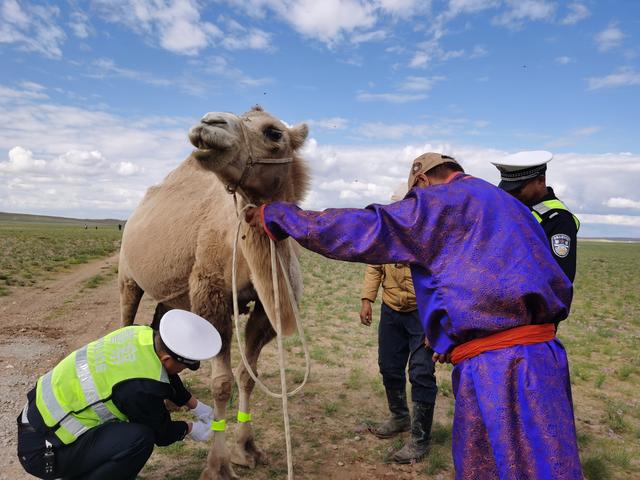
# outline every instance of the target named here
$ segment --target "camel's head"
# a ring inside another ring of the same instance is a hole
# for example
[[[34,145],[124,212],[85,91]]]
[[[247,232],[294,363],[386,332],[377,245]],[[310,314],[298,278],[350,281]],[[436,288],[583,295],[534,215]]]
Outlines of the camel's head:
[[[297,153],[308,135],[308,129],[305,123],[290,128],[257,106],[252,110],[240,116],[223,112],[211,112],[206,114],[198,125],[192,127],[189,133],[190,142],[196,147],[192,155],[204,167],[214,172],[230,191],[236,191],[248,201],[256,204],[278,200],[297,202],[302,200],[306,192],[308,181],[307,167]]]

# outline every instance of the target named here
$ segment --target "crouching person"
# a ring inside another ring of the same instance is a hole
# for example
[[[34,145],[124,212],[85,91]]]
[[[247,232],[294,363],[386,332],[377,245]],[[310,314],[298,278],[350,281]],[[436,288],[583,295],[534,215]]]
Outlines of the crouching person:
[[[172,309],[161,318],[159,333],[146,326],[130,326],[119,329],[71,353],[50,371],[38,379],[36,386],[28,394],[28,401],[18,418],[18,456],[23,467],[30,474],[43,479],[63,478],[86,479],[134,479],[150,457],[155,444],[164,446],[183,439],[188,435],[194,440],[205,441],[209,438],[213,409],[198,400],[186,390],[177,374],[186,368],[196,371],[201,361],[215,356],[221,348],[221,336],[208,321],[190,312]],[[164,400],[190,408],[198,420],[194,422],[172,421]]]

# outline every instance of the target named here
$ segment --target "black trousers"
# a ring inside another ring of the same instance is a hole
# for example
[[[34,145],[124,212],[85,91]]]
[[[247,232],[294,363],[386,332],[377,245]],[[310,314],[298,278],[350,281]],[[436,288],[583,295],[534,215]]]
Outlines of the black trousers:
[[[379,329],[379,339],[378,362],[384,385],[387,390],[406,390],[406,370],[408,362],[409,380],[412,386],[411,394],[413,402],[435,403],[437,392],[435,373],[435,366],[432,359],[433,351],[424,347],[424,333],[417,310],[410,312],[397,312],[382,302]]]
[[[45,474],[44,454],[45,450],[45,436],[29,427],[18,425],[18,456],[23,468],[30,474],[36,477],[46,479],[54,479],[58,478],[78,480],[82,479],[101,480],[134,480],[149,458],[154,448],[154,434],[152,429],[141,424],[122,422],[111,422],[91,429],[71,444],[54,448],[55,456],[55,468],[52,475]]]

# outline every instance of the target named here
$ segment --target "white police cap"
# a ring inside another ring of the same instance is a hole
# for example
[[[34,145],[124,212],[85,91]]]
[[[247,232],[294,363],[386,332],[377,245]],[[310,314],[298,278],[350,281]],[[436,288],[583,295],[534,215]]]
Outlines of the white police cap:
[[[199,366],[200,361],[212,358],[219,353],[222,343],[220,334],[212,324],[205,319],[189,311],[174,309],[164,314],[160,322],[159,331],[162,342],[172,357],[188,366],[191,370],[196,370]]]
[[[547,151],[538,150],[540,151],[525,151],[506,156],[499,160],[490,162],[497,167],[501,174],[501,180],[499,187],[508,191],[514,190],[522,185],[527,181],[545,173],[547,167],[547,163],[552,160],[553,154]]]

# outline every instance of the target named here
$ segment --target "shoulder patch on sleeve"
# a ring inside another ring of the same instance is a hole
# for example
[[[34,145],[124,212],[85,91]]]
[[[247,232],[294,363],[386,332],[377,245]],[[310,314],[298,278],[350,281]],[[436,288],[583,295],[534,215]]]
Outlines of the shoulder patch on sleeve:
[[[557,257],[564,258],[569,254],[570,248],[570,244],[571,240],[569,236],[565,234],[556,234],[551,237],[551,241],[552,249],[554,253]]]

